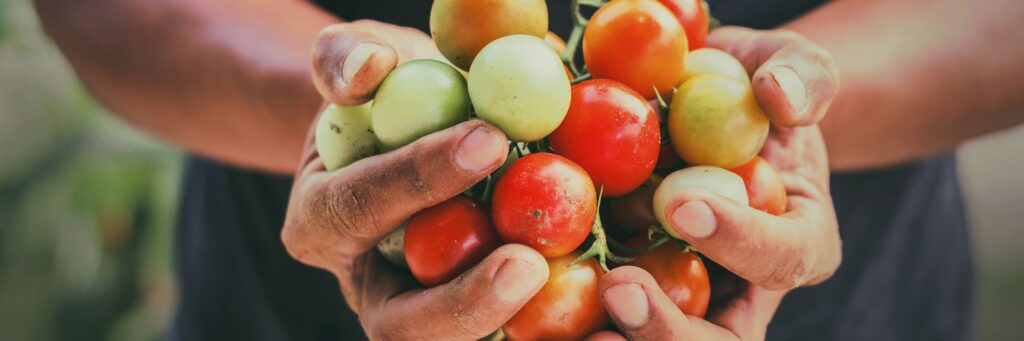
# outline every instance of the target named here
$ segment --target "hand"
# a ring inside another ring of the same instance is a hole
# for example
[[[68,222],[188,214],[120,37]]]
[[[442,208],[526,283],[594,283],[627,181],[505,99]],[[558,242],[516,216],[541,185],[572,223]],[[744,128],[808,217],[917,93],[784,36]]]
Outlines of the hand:
[[[498,329],[541,288],[548,275],[546,262],[542,256],[524,245],[506,245],[496,250],[478,265],[451,282],[424,290],[407,271],[395,269],[373,249],[378,241],[413,214],[457,195],[498,168],[506,159],[508,142],[500,130],[481,121],[470,121],[427,136],[394,151],[361,160],[334,172],[327,172],[319,158],[313,140],[313,127],[308,133],[301,165],[296,175],[281,237],[289,253],[301,262],[331,271],[338,278],[345,300],[356,314],[371,339],[478,339]],[[323,31],[314,50],[315,78],[325,97],[337,102],[355,104],[368,99],[387,73],[399,61],[421,55],[419,46],[434,46],[424,34],[380,23],[363,21],[329,27]]]
[[[840,240],[837,221],[829,192],[829,168],[824,142],[817,126],[838,91],[838,73],[831,55],[798,34],[782,30],[762,31],[733,27],[724,27],[714,31],[707,40],[707,45],[727,51],[738,58],[751,75],[754,95],[772,122],[772,129],[760,154],[777,170],[788,195],[788,206],[784,215],[774,216],[702,190],[685,190],[669,201],[679,206],[667,208],[671,228],[695,249],[740,276],[761,287],[772,289],[787,289],[818,283],[830,277],[838,267],[841,259]]]

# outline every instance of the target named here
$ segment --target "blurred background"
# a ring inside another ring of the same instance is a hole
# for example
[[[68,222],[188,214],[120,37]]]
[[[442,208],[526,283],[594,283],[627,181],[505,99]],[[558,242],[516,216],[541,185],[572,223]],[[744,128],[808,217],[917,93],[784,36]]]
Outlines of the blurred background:
[[[42,33],[29,0],[0,0],[0,340],[137,340],[160,339],[172,315],[175,301],[171,247],[182,158],[181,150],[131,128],[108,113],[89,97],[53,44]],[[1024,191],[1024,162],[1019,159],[1024,147],[1024,126],[974,140],[959,149],[962,181],[972,228],[976,270],[976,336],[982,340],[1018,339],[1024,332],[1024,247],[1024,208],[1019,199]]]

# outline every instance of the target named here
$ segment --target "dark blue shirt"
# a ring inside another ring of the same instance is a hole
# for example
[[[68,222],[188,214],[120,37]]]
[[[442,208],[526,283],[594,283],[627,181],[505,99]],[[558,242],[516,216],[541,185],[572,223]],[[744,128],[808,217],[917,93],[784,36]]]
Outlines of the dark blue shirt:
[[[768,331],[768,340],[958,340],[970,338],[972,269],[965,220],[957,178],[955,156],[951,154],[877,171],[832,175],[831,188],[843,240],[843,264],[832,278],[821,285],[792,291],[783,302]],[[302,265],[288,256],[279,238],[292,179],[240,169],[194,156],[188,161],[177,234],[177,266],[181,298],[171,334],[175,340],[348,340],[364,338],[356,316],[346,308],[336,280],[329,273]],[[711,0],[712,13],[725,24],[769,29],[794,19],[822,3],[816,0]],[[348,20],[367,18],[427,30],[430,2],[409,0],[321,1],[324,8]],[[552,1],[548,1],[552,30],[564,37],[569,34],[568,1]]]

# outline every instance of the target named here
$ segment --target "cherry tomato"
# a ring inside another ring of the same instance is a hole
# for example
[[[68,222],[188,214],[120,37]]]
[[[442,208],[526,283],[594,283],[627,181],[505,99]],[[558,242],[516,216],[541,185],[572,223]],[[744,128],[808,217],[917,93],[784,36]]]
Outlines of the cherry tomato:
[[[757,209],[773,215],[779,215],[785,212],[787,204],[787,196],[785,188],[775,169],[765,160],[759,156],[755,156],[752,160],[741,166],[730,170],[743,178],[749,199],[750,206]]]
[[[602,205],[602,220],[607,232],[611,235],[618,238],[626,238],[646,234],[650,226],[659,224],[652,209],[654,192],[662,180],[661,176],[653,175],[635,190],[621,197],[603,199]]]
[[[541,38],[525,35],[513,35],[497,39],[480,51],[470,69],[468,80],[470,98],[478,116],[500,128],[511,140],[527,142],[540,140],[555,130],[564,118],[570,104],[570,83],[564,72],[564,67],[558,55]]]
[[[708,165],[726,168],[737,167],[747,162],[761,150],[769,131],[769,120],[759,106],[748,83],[738,80],[716,75],[708,74],[696,77],[683,83],[673,97],[668,122],[669,134],[674,147],[684,161],[696,165]]]
[[[549,279],[536,295],[521,308],[505,325],[503,329],[509,340],[517,341],[526,340],[581,340],[585,337],[605,328],[609,321],[609,317],[599,298],[598,283],[604,272],[596,260],[592,258],[574,266],[568,265],[580,255],[579,251],[556,258],[548,259]]]
[[[478,263],[500,246],[501,242],[492,224],[486,208],[470,199],[463,196],[457,196],[436,206],[428,208],[413,215],[407,225],[404,242],[404,248],[406,261],[414,277],[426,286],[430,287],[447,282],[456,277]]]
[[[665,6],[653,0],[613,0],[599,9],[591,18],[583,36],[583,53],[586,66],[594,78],[609,78],[623,83],[635,90],[645,98],[655,98],[655,87],[660,94],[668,94],[680,81],[683,74],[687,50],[686,35],[681,24]]]
[[[430,27],[432,36],[440,52],[455,65],[464,70],[469,70],[475,57],[484,46],[501,37],[516,34],[525,34],[542,38],[548,30],[548,16],[546,2],[542,0],[518,0],[514,1],[494,0],[434,0],[430,15]]]
[[[652,107],[637,93],[621,83],[605,79],[585,81],[573,87],[569,110],[561,125],[548,137],[552,151],[579,164],[590,176],[598,188],[603,188],[603,195],[607,197],[621,196],[633,191],[651,175],[656,164],[660,146],[660,133],[657,115]]]
[[[666,212],[670,205],[674,208],[679,204],[669,202],[681,191],[688,188],[700,188],[720,195],[733,200],[743,205],[749,205],[745,186],[742,178],[734,173],[721,168],[710,166],[694,166],[674,172],[666,177],[655,191],[653,199],[653,211],[659,222],[666,227],[670,225],[666,217],[672,212]],[[666,228],[667,232],[674,238],[681,239],[673,229]]]
[[[533,153],[516,161],[497,182],[492,197],[492,217],[499,234],[505,242],[518,243],[530,246],[546,257],[558,257],[571,252],[583,242],[590,231],[596,215],[596,194],[592,181],[582,168],[564,157],[549,153]]]
[[[452,66],[437,60],[421,59],[404,63],[392,70],[382,82],[375,95],[371,111],[373,130],[385,150],[392,150],[405,145],[421,137],[453,126],[469,118],[470,101],[465,78]]]
[[[545,43],[546,43],[556,51],[559,55],[564,52],[567,48],[565,41],[557,35],[552,32],[548,32],[544,38]],[[566,74],[570,81],[575,78],[568,67],[568,66],[563,65],[563,68]]]
[[[675,15],[682,25],[685,30],[690,52],[703,47],[705,42],[709,27],[708,22],[708,18],[701,0],[657,0],[664,5]]]
[[[660,144],[658,159],[655,168],[659,173],[666,170],[674,170],[679,169],[683,162],[669,141],[669,143]],[[668,139],[668,136],[662,136],[663,139]]]
[[[358,160],[376,154],[378,141],[371,128],[370,102],[357,106],[341,106],[332,104],[328,106],[320,116],[315,132],[315,143],[319,156],[325,167],[329,171],[339,169]]]
[[[729,53],[718,49],[710,48],[702,48],[690,52],[686,61],[686,67],[682,81],[683,82],[700,75],[709,74],[715,74],[743,81],[749,83],[750,79],[742,63]]]
[[[683,252],[674,242],[669,242],[641,255],[629,264],[644,269],[652,275],[660,287],[679,309],[686,314],[704,318],[709,304],[711,293],[708,272],[700,256],[693,252]],[[628,246],[645,245],[648,241],[644,238],[637,238],[627,243]]]

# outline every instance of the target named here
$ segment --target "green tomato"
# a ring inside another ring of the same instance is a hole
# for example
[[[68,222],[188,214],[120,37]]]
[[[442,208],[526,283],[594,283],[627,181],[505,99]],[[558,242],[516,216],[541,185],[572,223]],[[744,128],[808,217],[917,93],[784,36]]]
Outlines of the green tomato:
[[[666,211],[671,200],[681,191],[688,188],[697,188],[707,190],[735,201],[745,206],[749,205],[746,188],[743,179],[738,175],[725,169],[711,166],[695,166],[673,172],[664,179],[655,191],[653,198],[653,210],[658,221],[665,227],[669,226]],[[664,229],[674,238],[681,239],[672,228]]]
[[[524,142],[540,140],[556,129],[565,117],[569,107],[571,87],[559,56],[542,39],[528,35],[511,35],[493,41],[481,50],[472,63],[468,79],[470,97],[477,114],[480,118],[500,128],[511,140]]]
[[[382,146],[387,150],[393,150],[424,136],[450,127],[467,120],[469,116],[470,105],[465,78],[452,66],[436,60],[425,59],[406,62],[390,72],[378,88],[372,108],[372,127]]]
[[[685,72],[681,84],[690,79],[701,75],[710,74],[715,74],[743,81],[749,83],[750,79],[743,65],[737,59],[727,52],[718,49],[705,47],[696,50],[690,51],[685,64]]]
[[[346,166],[360,159],[373,155],[377,152],[378,141],[371,128],[370,103],[356,106],[347,106],[329,105],[321,115],[315,131],[315,144],[321,160],[329,172]]]
[[[713,74],[704,74],[691,79],[682,84],[672,98],[668,122],[668,130],[673,146],[683,160],[692,165],[707,165],[730,169],[740,166],[753,158],[761,149],[769,132],[769,120],[759,106],[748,82]]]

